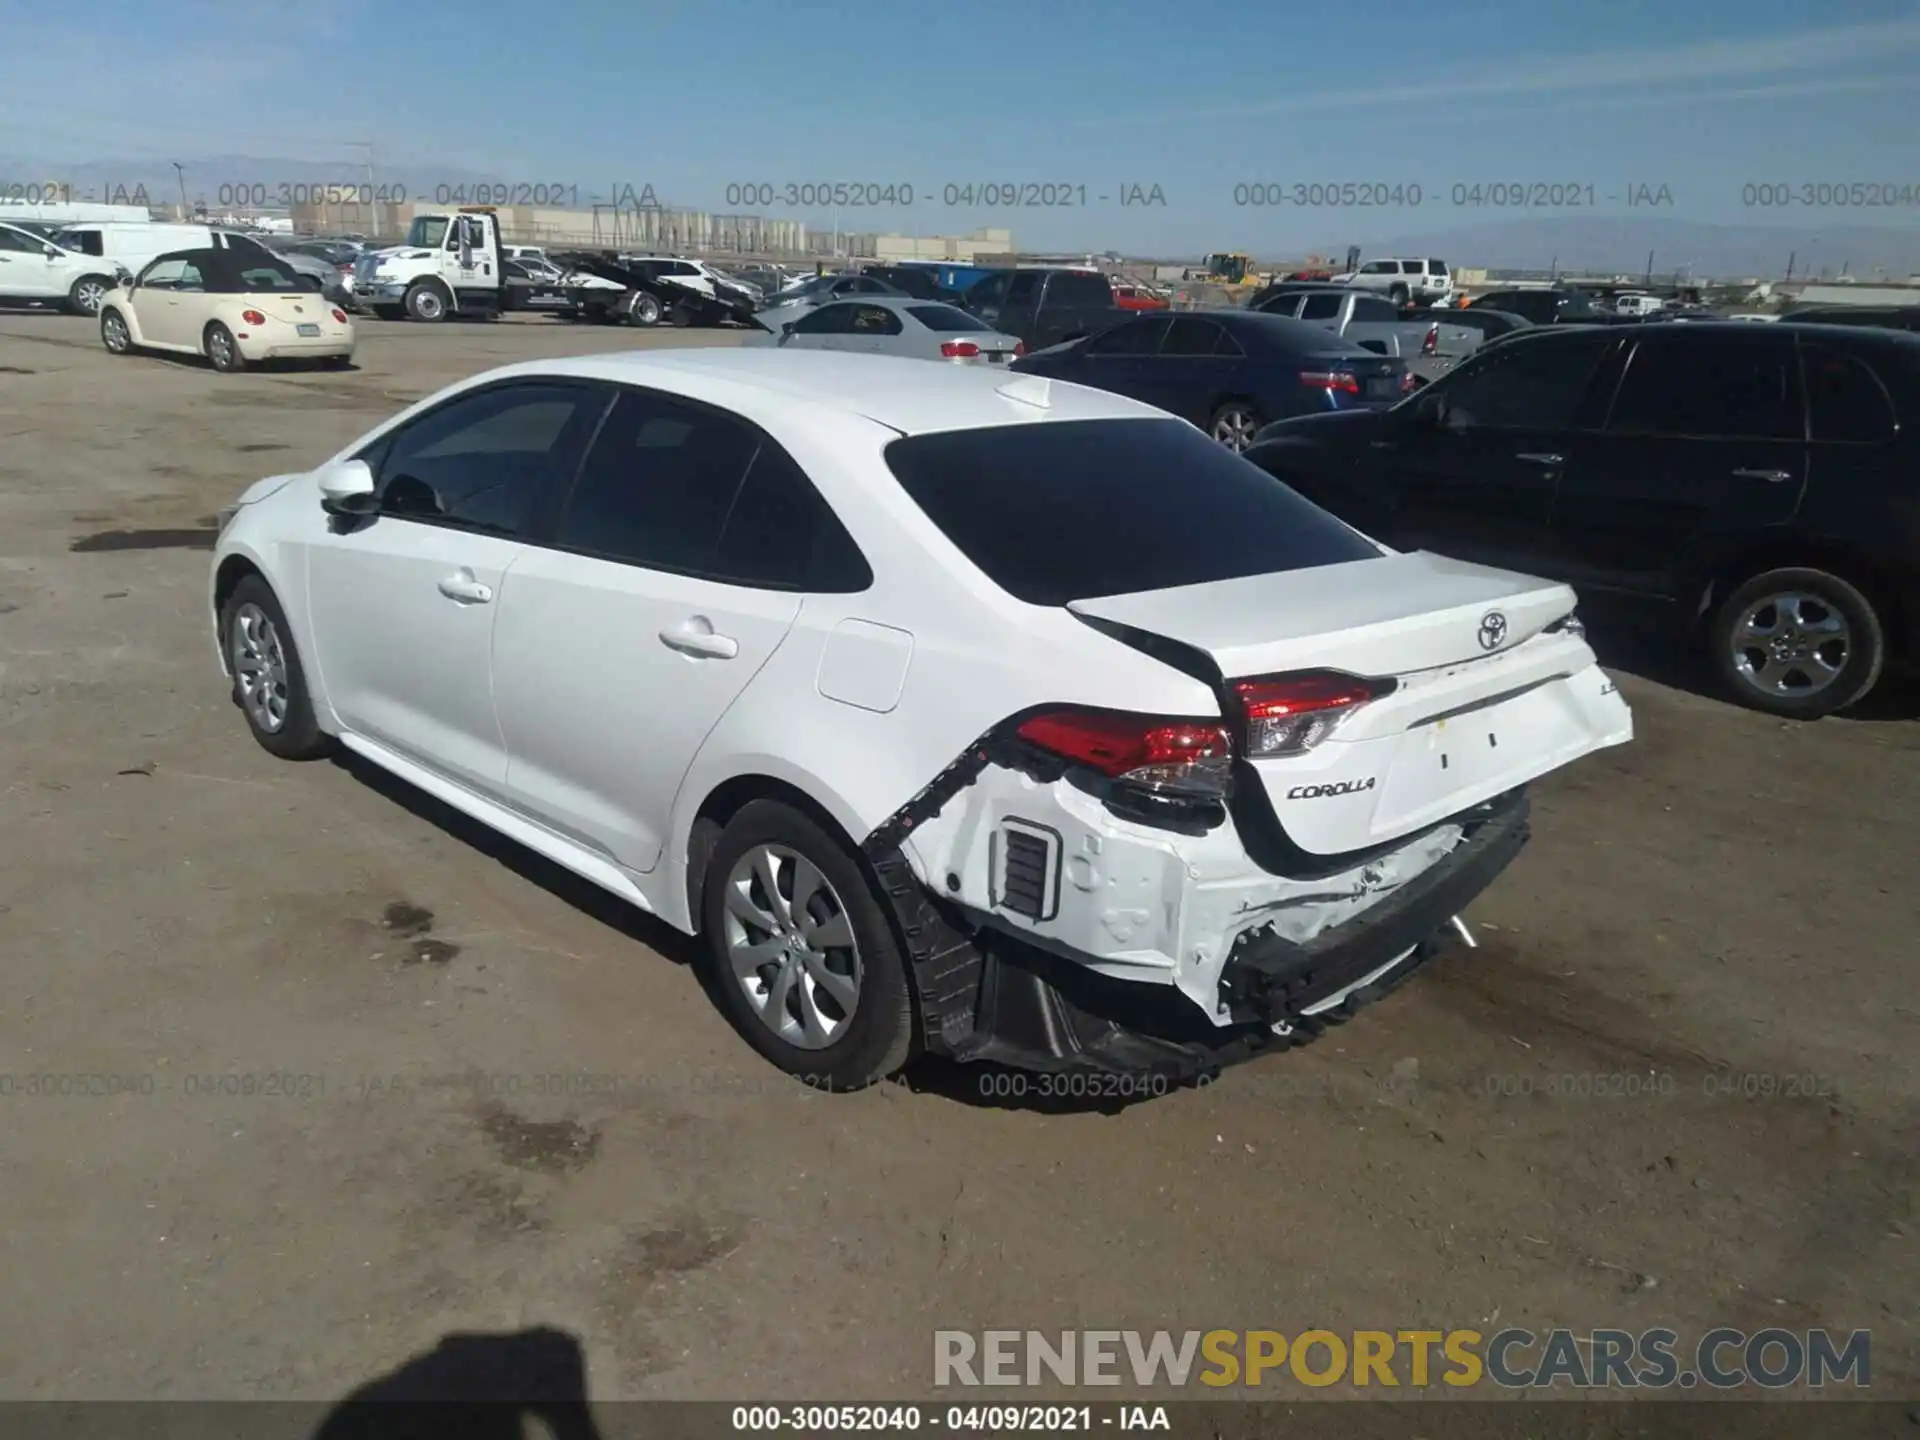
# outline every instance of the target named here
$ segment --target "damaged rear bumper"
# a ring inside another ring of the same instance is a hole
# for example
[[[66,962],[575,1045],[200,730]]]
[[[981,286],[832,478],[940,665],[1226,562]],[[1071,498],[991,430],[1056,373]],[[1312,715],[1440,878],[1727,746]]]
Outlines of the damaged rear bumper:
[[[1187,986],[1122,977],[1003,929],[981,926],[929,899],[897,853],[880,865],[885,889],[895,902],[913,957],[923,1032],[929,1051],[957,1060],[994,1062],[1028,1070],[1193,1079],[1266,1052],[1305,1043],[1404,981],[1456,942],[1453,919],[1505,869],[1528,839],[1528,803],[1517,790],[1456,819],[1460,838],[1440,858],[1371,903],[1306,938],[1287,938],[1278,927],[1255,925],[1239,931],[1215,977],[1212,1013]]]

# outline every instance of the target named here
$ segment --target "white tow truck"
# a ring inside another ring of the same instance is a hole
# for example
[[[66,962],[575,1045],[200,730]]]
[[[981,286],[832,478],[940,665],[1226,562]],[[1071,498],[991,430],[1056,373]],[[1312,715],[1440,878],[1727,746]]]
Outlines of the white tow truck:
[[[409,319],[432,323],[453,315],[496,316],[507,307],[509,296],[504,282],[503,257],[497,216],[491,207],[460,207],[444,212],[415,214],[402,245],[361,255],[353,271],[354,303],[385,319]]]

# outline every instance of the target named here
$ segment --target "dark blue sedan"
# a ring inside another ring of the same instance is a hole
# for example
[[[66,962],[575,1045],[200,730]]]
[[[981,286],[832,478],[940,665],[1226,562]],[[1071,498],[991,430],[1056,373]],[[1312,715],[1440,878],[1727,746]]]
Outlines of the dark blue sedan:
[[[1338,410],[1387,407],[1399,401],[1412,387],[1403,361],[1359,348],[1319,327],[1278,316],[1234,310],[1146,315],[1026,356],[1011,367],[1016,371],[1082,384],[1135,398],[1193,422],[1235,452],[1245,449],[1261,426],[1279,419]]]

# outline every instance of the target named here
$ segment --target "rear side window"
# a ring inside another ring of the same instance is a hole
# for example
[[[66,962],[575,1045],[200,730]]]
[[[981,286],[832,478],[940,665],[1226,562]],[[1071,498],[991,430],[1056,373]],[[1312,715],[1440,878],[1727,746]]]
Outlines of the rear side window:
[[[1058,607],[1077,600],[1376,558],[1380,552],[1365,539],[1267,474],[1184,422],[1156,419],[1052,422],[918,435],[893,442],[884,453],[905,491],[968,559],[1006,592],[1029,604]]]
[[[1220,327],[1212,322],[1187,316],[1173,318],[1171,326],[1160,347],[1160,354],[1164,356],[1198,357],[1215,355],[1223,336]]]
[[[1299,312],[1299,318],[1304,321],[1319,321],[1337,318],[1344,297],[1328,293],[1311,293],[1306,296]]]
[[[1426,264],[1427,273],[1434,276],[1445,277],[1450,273],[1444,260],[1427,259]]]
[[[1112,290],[1109,282],[1103,276],[1074,272],[1063,272],[1053,275],[1046,296],[1052,303],[1106,305],[1112,302]]]
[[[1629,359],[1607,428],[1614,433],[1703,438],[1799,439],[1803,432],[1792,376],[1793,351],[1786,345],[1715,339],[1697,343],[1641,341]]]
[[[928,304],[907,307],[907,312],[925,328],[941,333],[970,333],[987,332],[990,328],[973,316],[952,306],[937,304]]]
[[[1012,277],[1007,292],[1007,298],[1010,303],[1023,303],[1035,300],[1038,296],[1042,277],[1039,273],[1029,271],[1018,273]]]
[[[1872,370],[1860,360],[1829,347],[1810,344],[1803,349],[1803,364],[1811,437],[1816,442],[1869,443],[1891,439],[1897,429],[1893,404],[1884,386]]]
[[[707,573],[713,565],[720,537],[742,479],[759,446],[759,435],[735,418],[654,394],[628,390],[621,395],[588,452],[555,536],[561,546],[620,561],[673,571]]]
[[[1124,323],[1094,335],[1083,343],[1083,353],[1089,355],[1130,356],[1145,356],[1159,354],[1162,338],[1170,322],[1166,318]]]
[[[764,441],[753,459],[724,525],[712,570],[717,577],[733,583],[765,588],[804,589],[818,593],[855,593],[869,588],[873,575],[859,549],[798,465],[772,442]]]

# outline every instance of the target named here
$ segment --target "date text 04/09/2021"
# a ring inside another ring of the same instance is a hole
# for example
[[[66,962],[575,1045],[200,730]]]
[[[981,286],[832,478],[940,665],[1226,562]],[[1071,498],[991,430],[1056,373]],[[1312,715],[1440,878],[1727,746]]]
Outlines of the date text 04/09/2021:
[[[1096,1430],[1171,1431],[1172,1427],[1165,1405],[1120,1404],[1104,1405],[958,1405],[936,1408],[913,1405],[742,1405],[731,1408],[731,1428],[737,1432],[868,1433],[895,1435],[923,1430],[998,1435],[1013,1432],[1050,1433],[1090,1433]]]

